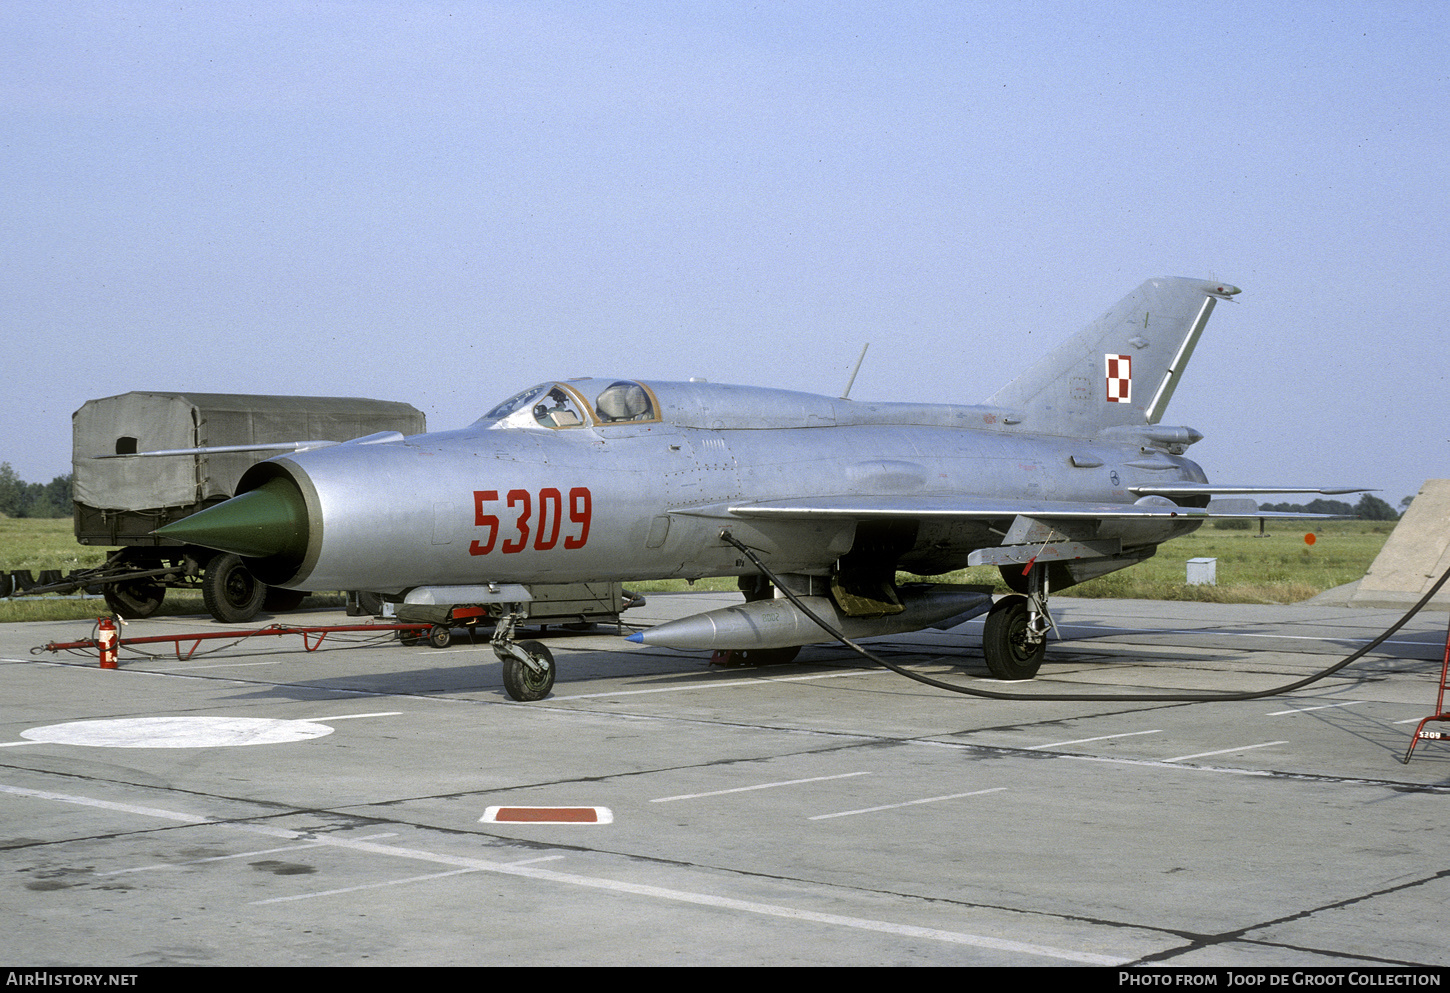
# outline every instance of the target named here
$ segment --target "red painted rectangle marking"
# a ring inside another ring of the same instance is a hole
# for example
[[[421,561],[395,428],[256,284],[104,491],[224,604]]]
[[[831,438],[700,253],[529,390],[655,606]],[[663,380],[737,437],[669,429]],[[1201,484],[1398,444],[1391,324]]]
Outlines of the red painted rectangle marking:
[[[486,810],[480,822],[515,823],[607,824],[612,822],[612,814],[608,808],[590,806],[580,807],[490,806]]]

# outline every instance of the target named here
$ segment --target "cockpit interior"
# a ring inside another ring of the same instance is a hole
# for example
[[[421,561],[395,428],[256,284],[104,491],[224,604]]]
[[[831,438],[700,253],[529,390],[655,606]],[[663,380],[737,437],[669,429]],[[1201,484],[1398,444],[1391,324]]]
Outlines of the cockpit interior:
[[[561,429],[595,424],[600,425],[659,421],[658,406],[650,389],[641,383],[633,381],[614,381],[602,389],[591,403],[576,386],[568,383],[554,383],[535,386],[514,395],[491,409],[482,420],[513,426],[536,425],[552,429]],[[580,386],[591,385],[581,381]]]

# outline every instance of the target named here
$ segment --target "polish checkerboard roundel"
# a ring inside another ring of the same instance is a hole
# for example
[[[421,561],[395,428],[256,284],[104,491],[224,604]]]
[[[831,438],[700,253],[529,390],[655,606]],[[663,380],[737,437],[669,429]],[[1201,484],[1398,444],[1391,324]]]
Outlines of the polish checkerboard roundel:
[[[1120,403],[1131,403],[1131,356],[1118,354],[1106,354],[1105,359],[1106,396],[1107,402]]]

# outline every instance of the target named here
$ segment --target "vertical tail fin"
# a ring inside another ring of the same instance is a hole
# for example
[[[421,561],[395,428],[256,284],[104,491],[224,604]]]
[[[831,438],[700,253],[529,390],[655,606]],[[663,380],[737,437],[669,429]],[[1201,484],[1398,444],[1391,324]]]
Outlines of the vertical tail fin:
[[[1022,412],[1024,428],[1039,432],[1091,438],[1107,427],[1154,424],[1160,420],[1217,300],[1229,298],[1240,290],[1228,284],[1187,278],[1149,279],[1102,316],[989,398],[986,404]]]

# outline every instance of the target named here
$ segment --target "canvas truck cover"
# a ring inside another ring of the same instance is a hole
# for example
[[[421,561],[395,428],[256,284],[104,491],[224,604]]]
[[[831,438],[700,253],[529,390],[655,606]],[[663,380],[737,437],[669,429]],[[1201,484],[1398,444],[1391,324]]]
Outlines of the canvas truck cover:
[[[74,499],[77,503],[103,510],[130,511],[189,506],[230,497],[246,468],[282,452],[260,452],[175,456],[144,459],[96,459],[92,456],[187,448],[316,440],[342,441],[383,431],[417,434],[426,430],[424,414],[409,404],[358,398],[247,395],[167,392],[135,392],[86,402],[73,416]]]

